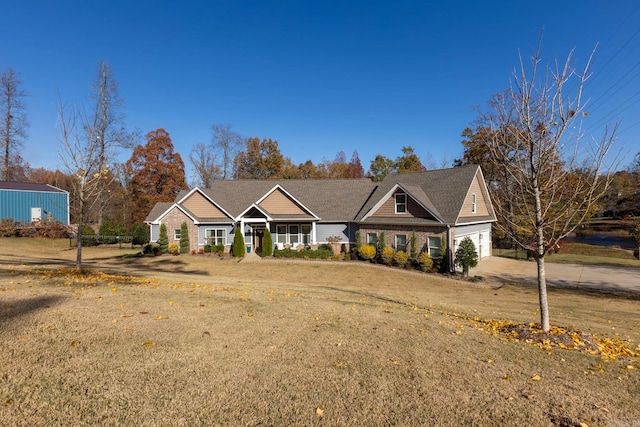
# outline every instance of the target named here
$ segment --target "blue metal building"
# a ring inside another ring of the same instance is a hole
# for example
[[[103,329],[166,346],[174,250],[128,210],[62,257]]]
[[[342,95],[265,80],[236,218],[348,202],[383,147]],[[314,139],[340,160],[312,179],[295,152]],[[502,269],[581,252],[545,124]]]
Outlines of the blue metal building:
[[[17,222],[27,224],[40,220],[44,220],[49,219],[63,224],[68,225],[70,221],[69,214],[69,193],[61,189],[46,184],[0,181],[0,219],[11,219]]]

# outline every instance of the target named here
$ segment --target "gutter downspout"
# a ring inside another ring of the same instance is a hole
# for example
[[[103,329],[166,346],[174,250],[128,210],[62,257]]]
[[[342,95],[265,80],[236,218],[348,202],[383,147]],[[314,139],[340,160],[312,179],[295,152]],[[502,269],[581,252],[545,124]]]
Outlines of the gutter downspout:
[[[450,224],[447,224],[447,255],[449,262],[449,273],[454,273],[455,271],[454,256],[454,244],[452,236],[452,229]]]

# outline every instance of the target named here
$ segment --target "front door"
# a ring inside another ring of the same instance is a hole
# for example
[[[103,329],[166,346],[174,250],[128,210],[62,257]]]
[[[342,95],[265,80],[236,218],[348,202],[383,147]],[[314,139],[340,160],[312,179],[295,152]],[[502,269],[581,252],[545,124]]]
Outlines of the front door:
[[[264,233],[265,231],[265,227],[259,227],[259,226],[253,228],[253,239],[252,244],[255,249],[255,253],[261,254],[262,250]]]

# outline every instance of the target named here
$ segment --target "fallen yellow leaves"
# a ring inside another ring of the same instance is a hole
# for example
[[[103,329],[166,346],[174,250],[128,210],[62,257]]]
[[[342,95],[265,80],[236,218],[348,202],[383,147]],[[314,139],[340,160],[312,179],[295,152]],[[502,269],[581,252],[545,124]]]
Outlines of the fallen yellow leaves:
[[[148,347],[154,347],[155,345],[155,343],[150,341],[143,343],[143,346]]]
[[[318,407],[317,409],[316,407],[316,415],[319,417],[323,417],[324,413],[324,410]]]
[[[530,378],[534,381],[540,381],[541,379],[541,377],[537,374],[534,375]]]

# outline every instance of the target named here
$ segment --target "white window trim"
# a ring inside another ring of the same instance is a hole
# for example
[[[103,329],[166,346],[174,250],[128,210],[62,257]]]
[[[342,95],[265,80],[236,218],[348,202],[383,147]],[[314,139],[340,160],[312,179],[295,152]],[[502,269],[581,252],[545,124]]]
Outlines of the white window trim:
[[[403,250],[404,252],[408,252],[407,251],[408,242],[407,235],[396,234],[394,238],[395,247],[396,251],[401,250]],[[398,246],[398,237],[401,237],[399,236],[404,236],[404,249],[399,249]]]
[[[472,193],[471,198],[471,212],[475,214],[477,210],[477,198],[476,193]]]
[[[181,229],[174,229],[174,240],[180,240],[181,236]]]
[[[288,224],[287,227],[288,242],[291,244],[297,244],[301,243],[301,239],[300,234],[301,228],[300,224]],[[291,227],[297,227],[298,231],[297,233],[291,233]],[[293,235],[297,236],[297,240],[296,242],[292,242],[291,237]]]
[[[438,241],[437,251],[440,252],[440,243],[441,237],[429,236],[427,238],[427,243],[428,253],[431,258],[434,259],[442,257],[441,253],[438,257],[434,256],[432,252],[432,248],[435,248],[435,246],[431,246],[430,243],[430,239],[437,239]]]
[[[286,224],[277,224],[276,227],[276,243],[284,244],[288,243],[288,228]],[[284,227],[285,231],[285,233],[279,233],[279,231],[278,231],[280,227]],[[284,240],[282,243],[280,240],[280,236],[284,236]]]
[[[367,233],[367,245],[376,245],[378,242],[378,237],[377,233]],[[374,237],[373,242],[370,241],[370,236],[372,236]]]
[[[227,230],[224,228],[206,228],[205,231],[205,244],[209,244],[209,239],[213,239],[214,243],[212,244],[218,244],[216,243],[218,238],[217,233],[219,231],[225,232],[222,238],[224,239],[224,243],[223,243],[226,247],[227,241]],[[211,236],[207,235],[209,231],[213,231],[213,235]]]
[[[407,211],[407,194],[403,193],[398,193],[394,194],[394,206],[395,214],[405,214]],[[401,195],[404,199],[404,203],[398,203],[397,197]],[[400,212],[398,210],[398,206],[400,205],[404,206],[404,211]]]

